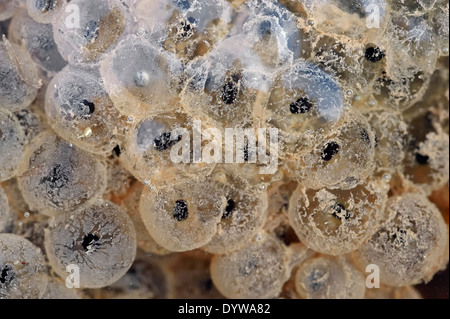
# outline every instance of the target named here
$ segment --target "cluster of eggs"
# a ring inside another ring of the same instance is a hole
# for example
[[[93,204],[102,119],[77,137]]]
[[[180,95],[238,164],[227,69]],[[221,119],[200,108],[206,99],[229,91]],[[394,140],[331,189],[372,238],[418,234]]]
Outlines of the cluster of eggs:
[[[448,0],[89,0],[0,0],[0,286],[0,298],[420,298],[413,285],[428,281],[448,263],[448,232],[443,195],[449,181],[449,47]],[[188,161],[175,162],[172,155],[193,145],[176,131],[199,136],[205,154],[214,132],[228,130],[277,130],[277,153],[263,151],[267,157],[275,156],[278,165],[272,174],[263,174],[250,151],[250,138],[244,139],[244,162],[232,163],[195,161],[192,150]],[[379,270],[380,288],[368,289],[366,266],[375,265]],[[66,283],[73,265],[79,270],[79,289],[70,289]]]

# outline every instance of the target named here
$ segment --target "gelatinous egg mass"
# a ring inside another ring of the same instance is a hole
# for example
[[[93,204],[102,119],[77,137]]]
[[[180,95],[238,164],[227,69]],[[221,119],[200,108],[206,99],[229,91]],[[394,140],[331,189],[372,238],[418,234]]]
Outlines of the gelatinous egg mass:
[[[449,174],[449,0],[0,0],[0,299],[244,299],[412,299],[437,297],[448,298],[449,222],[448,196]],[[189,301],[178,312],[190,313]],[[249,314],[266,312],[256,306]]]

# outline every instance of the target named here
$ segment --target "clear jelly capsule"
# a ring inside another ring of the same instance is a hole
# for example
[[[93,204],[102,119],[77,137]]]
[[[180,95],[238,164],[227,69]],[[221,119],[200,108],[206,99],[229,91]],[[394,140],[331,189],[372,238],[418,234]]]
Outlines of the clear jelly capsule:
[[[408,193],[390,198],[386,209],[389,219],[360,249],[360,255],[365,265],[374,264],[380,268],[380,279],[382,283],[391,286],[403,286],[414,285],[424,281],[428,283],[437,271],[444,269],[448,261],[448,230],[440,211],[420,192]]]
[[[338,124],[335,129],[326,134],[317,136],[312,151],[302,154],[296,155],[288,161],[300,183],[304,186],[309,188],[316,189],[323,187],[332,188],[351,189],[370,175],[374,169],[375,147],[376,144],[375,135],[366,118],[357,113],[353,112],[346,115]]]
[[[156,255],[160,256],[170,254],[171,252],[157,243],[151,236],[143,222],[139,209],[139,205],[142,193],[144,188],[149,187],[138,182],[136,182],[129,190],[125,198],[122,202],[120,206],[125,210],[130,218],[133,222],[135,230],[136,230],[137,246],[139,249],[148,254]]]
[[[159,116],[151,117],[137,122],[128,132],[121,147],[121,153],[120,160],[123,166],[129,170],[135,177],[143,183],[149,185],[166,185],[184,180],[200,180],[211,172],[216,163],[205,163],[201,161],[195,161],[191,155],[197,147],[191,144],[191,140],[194,140],[194,134],[201,134],[200,129],[192,124],[192,120],[181,113],[171,113]]]
[[[71,212],[59,215],[51,224],[45,235],[45,247],[51,266],[61,278],[66,278],[68,274],[67,269],[79,269],[80,288],[100,288],[110,285],[118,280],[126,273],[133,263],[136,253],[136,234],[132,222],[123,210],[111,202],[103,201],[92,205],[76,212]]]
[[[19,170],[18,184],[24,198],[31,209],[50,216],[77,209],[86,206],[104,191],[106,184],[106,169],[105,164],[94,156],[65,141],[49,132],[44,132],[37,137],[26,151],[24,159]]]
[[[174,55],[164,51],[156,46],[151,42],[131,34],[118,44],[117,48],[106,55],[100,64],[100,70],[105,87],[117,109],[128,116],[133,116],[137,118],[156,114],[176,108],[177,100],[177,94],[180,88],[183,72],[181,63]]]
[[[82,69],[71,66],[67,66],[53,78],[48,87],[46,95],[45,107],[48,123],[60,136],[77,146],[89,152],[103,155],[110,154],[126,131],[126,122],[125,117],[121,115],[114,106],[100,80],[100,75],[97,69]]]
[[[236,15],[234,18],[234,24],[230,32],[231,36],[241,33],[245,33],[249,42],[245,45],[251,46],[256,54],[264,65],[268,67],[274,68],[291,63],[300,57],[302,52],[301,44],[302,38],[297,23],[297,18],[282,5],[280,3],[264,0],[251,0],[243,3],[236,11]]]
[[[217,232],[219,224],[226,207],[226,199],[223,193],[212,180],[203,180],[201,181],[188,181],[165,187],[159,187],[153,190],[149,188],[144,188],[141,197],[139,208],[143,222],[151,236],[161,246],[171,251],[187,251],[202,247],[210,241]]]
[[[53,28],[51,24],[42,24],[37,22],[27,15],[26,10],[22,10],[15,14],[9,27],[9,37],[12,42],[22,45],[30,54],[34,62],[44,70],[51,73],[58,72],[68,63],[61,57],[53,37]]]
[[[70,5],[78,8],[71,12],[59,15],[53,23],[54,33],[54,39],[63,58],[73,64],[86,64],[94,62],[98,62],[102,55],[112,49],[123,35],[129,32],[129,17],[124,5],[121,1],[117,0],[96,1],[86,0],[71,0]]]
[[[295,284],[296,290],[301,297],[307,299],[364,299],[366,288],[366,278],[344,257],[334,257],[323,255],[325,256],[315,256],[302,263],[298,268],[295,275]]]
[[[0,299],[38,299],[42,297],[45,291],[48,279],[47,276],[47,269],[44,257],[40,249],[27,240],[19,236],[11,234],[0,234]]]
[[[362,185],[350,190],[341,190],[321,189],[317,191],[304,188],[301,184],[291,196],[288,213],[290,222],[301,242],[313,250],[331,255],[342,255],[359,249],[364,243],[380,226],[384,220],[384,210],[387,199],[387,190],[374,183],[370,182],[366,185]]]
[[[70,1],[58,0],[26,0],[26,7],[28,11],[29,16],[33,18],[37,22],[45,24],[51,23],[59,16],[63,15],[63,10],[66,4],[66,2],[70,4]]]
[[[181,59],[187,61],[197,56],[201,56],[210,51],[212,47],[226,35],[232,16],[232,11],[228,2],[224,0],[212,0],[208,1],[190,0],[138,0],[131,6],[131,12],[138,17],[138,25],[142,26],[143,31],[151,41],[161,45],[165,50],[175,53]]]
[[[236,15],[234,18],[234,25],[229,34],[248,33],[254,38],[250,39],[254,50],[266,66],[278,67],[297,59],[301,56],[302,50],[301,44],[302,38],[297,23],[297,18],[281,4],[276,2],[264,0],[251,0],[243,3],[236,11]]]
[[[8,180],[16,175],[18,167],[22,161],[26,142],[26,137],[22,128],[17,118],[10,112],[0,107],[0,177],[0,181]]]
[[[17,4],[15,0],[0,0],[0,21],[8,20],[8,19],[12,17],[17,6]]]
[[[0,43],[0,106],[13,112],[29,106],[36,97],[40,84],[38,77],[38,71],[37,67],[32,60],[28,52],[23,48],[15,44],[10,42],[5,38]]]
[[[287,67],[279,71],[271,88],[268,101],[265,107],[254,109],[254,115],[261,120],[261,125],[278,128],[288,151],[304,150],[312,140],[317,141],[317,134],[328,131],[340,120],[344,113],[344,95],[342,89],[336,80],[317,66],[307,61],[297,60],[293,66]]]
[[[222,41],[212,52],[200,60],[196,60],[187,66],[186,74],[189,79],[181,95],[182,105],[192,116],[217,127],[232,128],[250,127],[254,126],[252,113],[253,107],[259,103],[265,103],[272,78],[272,72],[266,68],[256,56],[245,34],[240,34]]]
[[[276,238],[271,235],[262,233],[253,237],[253,240],[239,250],[223,255],[215,255],[212,260],[211,265],[211,274],[213,282],[219,291],[227,298],[248,299],[254,299],[259,298],[264,299],[277,297],[281,291],[284,283],[288,280],[290,273],[288,265],[287,251],[285,246]]]
[[[226,206],[222,213],[221,221],[219,223],[217,232],[206,246],[202,249],[213,254],[223,254],[238,249],[243,246],[249,241],[260,231],[266,220],[268,204],[267,191],[258,185],[251,185],[237,176],[228,173],[223,181],[216,177],[221,188],[222,188],[226,198]],[[213,174],[224,174],[219,172]]]

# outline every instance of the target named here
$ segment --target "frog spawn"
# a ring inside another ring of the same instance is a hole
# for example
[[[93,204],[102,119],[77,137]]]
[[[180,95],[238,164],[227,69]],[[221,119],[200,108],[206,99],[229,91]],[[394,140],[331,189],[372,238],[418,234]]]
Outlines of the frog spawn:
[[[334,189],[351,189],[359,184],[374,171],[375,148],[376,142],[375,135],[366,118],[356,113],[351,115],[347,112],[347,116],[343,118],[335,131],[331,130],[328,134],[325,134],[317,139],[311,151],[294,155],[293,157],[288,159],[288,165],[292,168],[297,179],[304,187],[315,189],[326,187]]]
[[[47,273],[44,257],[40,249],[27,240],[19,236],[11,234],[0,234],[0,299],[37,299],[43,296],[47,283]]]
[[[361,248],[360,255],[367,264],[377,264],[380,268],[380,280],[390,286],[406,286],[429,281],[432,275],[445,267],[448,261],[448,256],[445,252],[448,248],[448,230],[440,213],[434,205],[420,193],[408,193],[390,198],[386,208],[389,218]]]
[[[98,2],[93,2],[86,0],[73,0],[69,5],[75,5],[79,10],[80,16],[79,27],[75,27],[74,21],[67,22],[67,16],[63,14],[56,16],[53,23],[54,27],[54,39],[63,58],[72,64],[83,65],[99,61],[102,55],[110,51],[117,43],[122,36],[128,32],[129,26],[129,18],[124,6],[120,1],[112,0]]]
[[[24,160],[19,170],[20,174],[18,181],[19,187],[25,200],[33,210],[37,210],[46,215],[52,216],[69,211],[85,207],[101,194],[106,186],[106,169],[105,164],[94,156],[80,149],[49,132],[44,132],[35,139],[26,152]],[[85,182],[89,180],[89,185]]]
[[[143,183],[149,186],[160,186],[181,181],[194,180],[198,180],[207,176],[214,169],[215,163],[193,163],[193,145],[191,145],[191,140],[195,134],[200,134],[200,128],[193,123],[191,118],[180,112],[177,117],[169,113],[164,113],[158,116],[148,117],[137,122],[133,127],[126,135],[122,147],[122,154],[120,158],[121,163],[139,180]],[[207,142],[205,141],[202,146]]]
[[[45,247],[50,263],[57,274],[63,278],[66,276],[66,266],[76,264],[80,271],[80,287],[87,288],[99,288],[112,284],[126,273],[134,260],[136,252],[136,234],[132,222],[123,210],[111,202],[104,202],[96,203],[75,213],[63,213],[54,220],[45,234]]]
[[[36,98],[37,92],[41,85],[39,81],[36,80],[38,77],[36,65],[33,62],[29,53],[24,49],[13,43],[11,43],[7,40],[0,42],[0,72],[1,76],[0,89],[1,107],[14,112],[26,107]]]
[[[27,13],[25,9],[22,9],[21,11],[15,14],[9,27],[9,39],[15,43],[24,46],[31,55],[32,59],[39,67],[48,72],[52,73],[59,72],[67,63],[62,57],[59,52],[53,36],[53,28],[51,24],[45,24],[34,21]]]
[[[373,182],[358,186],[350,190],[330,189],[311,190],[299,185],[290,200],[288,213],[290,222],[301,242],[313,250],[331,255],[342,255],[359,249],[364,243],[382,224],[385,218],[383,214],[387,198],[386,188]]]
[[[159,245],[171,251],[186,251],[201,247],[211,241],[217,230],[218,225],[226,208],[227,199],[217,186],[211,181],[207,180],[202,182],[189,181],[180,183],[173,186],[159,187],[154,190],[145,187],[141,195],[140,206],[140,211],[143,222],[150,234]]]
[[[227,298],[236,298],[240,299],[244,298],[273,298],[279,294],[285,281],[289,278],[289,269],[287,259],[288,257],[287,250],[279,240],[267,234],[258,234],[246,246],[236,251],[223,255],[217,255],[212,259],[211,266],[211,274],[213,282],[219,291]]]
[[[110,154],[119,141],[119,137],[124,135],[126,131],[125,122],[125,118],[121,116],[109,98],[101,82],[99,73],[95,70],[90,71],[67,66],[53,78],[47,89],[45,106],[47,118],[50,125],[59,135],[75,145],[89,152],[102,155]]]
[[[91,152],[101,161],[108,155],[108,188],[101,186],[93,197],[101,196],[130,209],[130,216],[145,235],[138,239],[138,246],[150,254],[169,253],[152,239],[141,220],[138,207],[141,187],[151,192],[170,192],[170,187],[209,185],[223,198],[220,219],[213,218],[217,229],[211,229],[212,239],[195,251],[173,254],[167,264],[154,257],[155,264],[170,267],[169,282],[171,296],[182,296],[189,291],[200,297],[217,297],[214,284],[227,292],[219,278],[211,283],[207,270],[211,252],[224,260],[241,251],[263,232],[275,235],[288,247],[289,268],[307,266],[312,259],[327,260],[330,269],[344,269],[359,279],[350,261],[339,256],[360,246],[365,235],[356,231],[352,246],[339,229],[349,229],[351,223],[369,233],[385,224],[383,206],[387,196],[395,198],[409,192],[430,194],[447,182],[448,117],[446,92],[448,44],[448,4],[444,1],[381,1],[377,0],[265,1],[177,1],[156,1],[130,1],[127,8],[121,1],[102,1],[108,4],[117,4],[124,18],[83,24],[81,36],[87,39],[89,48],[80,53],[78,44],[70,52],[65,42],[60,52],[72,63],[82,64],[85,69],[69,72],[92,80],[82,89],[98,88],[96,81],[113,97],[101,99],[121,113],[110,108],[104,122],[113,122],[113,118],[126,119],[126,130],[113,131],[98,144],[90,144],[89,140],[99,136],[92,114],[98,115],[98,105],[89,99],[80,106],[92,116],[82,111],[74,122],[89,125],[78,130],[65,121],[59,129],[52,121],[56,133],[78,148]],[[247,165],[251,161],[232,166],[178,165],[171,161],[172,152],[185,145],[172,128],[192,128],[192,121],[202,119],[204,127],[274,127],[280,129],[280,168],[274,176],[266,177],[256,174],[257,165]],[[312,203],[306,210],[321,206],[313,199],[316,193],[333,195],[338,204],[326,199],[327,209],[306,213],[315,223],[316,237],[328,236],[320,246],[300,232],[310,228],[297,225],[299,216],[293,224],[304,244],[313,249],[338,256],[316,255],[307,260],[289,255],[299,243],[286,213],[293,211],[289,198]],[[33,45],[35,30],[50,40],[49,29],[28,19],[20,20],[19,9],[9,29],[10,40],[28,50],[40,69],[40,76],[45,87],[53,76],[48,66],[59,68],[46,53]],[[48,227],[46,217],[31,211],[14,192],[15,178],[4,183],[12,209],[18,209],[20,224],[14,231],[41,247],[43,228]],[[44,88],[38,98],[28,110],[28,99],[8,108],[17,119],[30,149],[37,134],[45,130],[50,113],[42,116]],[[86,293],[92,297],[155,296],[154,290],[136,284],[136,280],[146,282],[136,266],[114,285]],[[267,187],[273,182],[293,184],[300,191],[283,193],[279,208],[269,205],[269,211],[265,212]],[[287,282],[273,280],[278,290],[271,296],[285,298],[308,298],[307,294],[295,285],[295,270]],[[123,48],[133,47],[136,42],[143,43],[143,50],[158,61],[148,66],[136,59],[136,68]],[[180,197],[173,201],[172,219],[179,225],[193,217],[189,204]],[[38,88],[38,79],[23,72],[26,68],[15,60],[18,50],[11,45],[6,50],[24,84]],[[391,288],[383,284],[379,294],[389,298],[419,297],[411,287]],[[367,27],[369,5],[377,5],[381,11],[381,29]],[[433,129],[423,131],[411,122],[429,111],[433,112]],[[60,8],[51,8],[53,1],[38,1],[49,6],[41,13],[62,27]],[[346,283],[340,280],[338,285],[328,281],[329,297],[348,297]],[[97,249],[98,235],[86,236],[86,246]],[[117,55],[121,55],[116,71],[109,72],[109,62]],[[89,3],[77,0],[84,18]],[[210,113],[215,101],[219,102],[222,114]],[[19,24],[32,29],[16,36]],[[442,267],[434,265],[426,275],[427,279]],[[223,167],[227,171],[224,178],[213,175]],[[211,85],[209,74],[220,79],[215,87]],[[13,178],[19,171],[13,168],[5,179]],[[444,266],[447,254],[437,252]],[[171,89],[161,94],[160,82]],[[110,28],[111,34],[100,29],[99,24]],[[129,84],[123,92],[121,82],[125,79]],[[367,150],[362,147],[363,140],[370,140]],[[98,61],[101,65],[101,79],[96,70]],[[221,70],[215,67],[223,62],[228,65]],[[285,94],[290,80],[292,94]],[[12,150],[6,142],[4,155]],[[71,81],[65,72],[60,72],[67,82]],[[8,23],[0,23],[3,33]],[[7,163],[20,161],[20,155]],[[127,170],[143,183],[137,183]],[[151,133],[154,123],[158,135]],[[260,280],[257,274],[248,280]],[[363,155],[360,160],[350,154]],[[123,39],[121,50],[115,50]],[[169,296],[156,290],[156,295]],[[366,298],[377,297],[367,292]],[[360,289],[352,289],[360,297]],[[248,84],[256,81],[253,90]],[[342,288],[335,295],[335,286]],[[108,64],[99,62],[106,57]]]
[[[295,276],[295,284],[296,290],[301,297],[307,299],[363,299],[366,290],[364,277],[351,262],[344,257],[332,257],[324,255],[325,256],[315,256],[307,260],[298,267]]]
[[[116,108],[121,112],[136,119],[157,114],[175,108],[177,99],[177,94],[181,88],[180,78],[182,78],[182,65],[176,56],[159,48],[149,41],[130,34],[120,42],[115,50],[105,56],[100,65],[100,71],[107,91]],[[129,60],[133,59],[134,63],[130,65]]]

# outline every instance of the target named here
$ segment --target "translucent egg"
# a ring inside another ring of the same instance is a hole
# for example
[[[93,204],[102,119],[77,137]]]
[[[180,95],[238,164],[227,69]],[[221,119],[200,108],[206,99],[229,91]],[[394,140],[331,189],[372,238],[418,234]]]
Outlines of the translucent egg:
[[[106,168],[104,163],[92,155],[77,148],[71,144],[48,132],[44,132],[37,137],[26,151],[25,157],[20,168],[20,175],[18,179],[19,186],[24,198],[29,205],[31,209],[50,216],[74,210],[89,205],[96,197],[103,193],[106,185]]]
[[[181,113],[170,113],[159,116],[152,117],[139,121],[130,129],[126,136],[121,151],[120,161],[135,177],[143,183],[149,185],[164,185],[185,180],[200,180],[211,172],[216,163],[206,163],[201,161],[197,162],[191,155],[195,146],[190,144],[194,134],[200,134],[200,128],[193,125],[192,120]]]
[[[440,212],[428,199],[419,192],[414,192],[390,198],[386,210],[389,215],[389,219],[370,239],[360,250],[360,254],[366,265],[371,264],[377,265],[380,270],[380,279],[382,283],[391,286],[405,286],[418,284],[423,281],[428,282],[436,272],[445,268],[448,261],[448,230]]]
[[[5,109],[12,111],[17,111],[29,106],[37,96],[37,92],[40,86],[38,78],[37,68],[26,50],[5,39],[0,44],[0,106]]]
[[[63,280],[70,274],[66,270],[68,266],[79,270],[80,288],[99,288],[110,285],[118,280],[128,271],[134,260],[136,252],[136,234],[132,222],[123,210],[111,202],[106,202],[97,203],[76,212],[61,214],[52,222],[45,236],[45,246],[48,258],[53,269]]]
[[[0,108],[0,177],[0,181],[8,180],[16,175],[18,166],[22,161],[26,142],[26,138],[22,128],[19,122],[15,116],[7,110]]]
[[[161,113],[175,108],[177,101],[177,94],[179,90],[182,79],[182,64],[175,56],[167,52],[163,51],[152,43],[131,34],[118,44],[117,48],[109,53],[100,64],[100,71],[105,84],[105,87],[117,109],[127,116],[132,116],[135,118],[140,118]]]
[[[344,95],[342,89],[334,78],[313,64],[299,59],[293,66],[282,69],[277,75],[271,89],[267,106],[261,109],[255,108],[255,116],[259,117],[262,125],[278,128],[288,151],[303,150],[311,143],[309,139],[316,140],[318,134],[329,131],[340,120],[344,113]]]
[[[295,286],[297,291],[302,298],[309,299],[364,299],[366,288],[364,276],[347,260],[343,257],[319,256],[315,256],[300,265],[295,275]]]
[[[188,81],[181,96],[183,107],[193,116],[215,127],[233,128],[252,127],[253,123],[252,109],[257,103],[263,103],[267,98],[268,90],[272,79],[270,70],[263,66],[260,59],[256,58],[253,48],[247,45],[248,41],[245,34],[240,34],[223,41],[209,54],[203,59],[195,61],[187,66]]]
[[[86,64],[94,62],[98,62],[103,54],[110,51],[124,34],[128,33],[129,25],[129,18],[123,3],[117,0],[96,1],[86,0],[72,0],[69,5],[78,9],[72,10],[68,13],[60,15],[56,18],[53,24],[54,32],[54,39],[63,58],[73,64]]]
[[[71,1],[45,0],[26,0],[26,5],[28,12],[29,16],[35,20],[40,23],[50,23],[54,21],[58,16],[63,15],[62,10],[66,4],[66,2],[68,3]]]
[[[224,0],[212,0],[208,1],[190,0],[137,0],[130,9],[138,18],[138,25],[142,26],[143,32],[147,32],[147,38],[163,47],[170,52],[176,53],[179,58],[187,61],[197,56],[201,56],[210,50],[215,44],[227,34],[228,26],[231,21],[232,11],[228,2]]]
[[[114,148],[119,142],[119,138],[125,134],[126,128],[126,119],[116,110],[103,85],[100,81],[100,76],[97,70],[93,69],[87,70],[70,66],[67,66],[53,78],[48,87],[46,95],[45,109],[48,121],[52,128],[63,138],[86,151],[97,154],[105,155],[110,154]]]
[[[302,50],[301,46],[302,38],[297,23],[297,18],[282,5],[273,1],[261,0],[253,0],[244,2],[238,10],[234,19],[234,25],[230,32],[231,36],[241,33],[246,34],[246,39],[250,42],[245,44],[239,43],[242,45],[250,46],[264,65],[273,69],[291,63],[300,57]]]
[[[43,69],[51,73],[58,72],[68,63],[61,57],[53,37],[53,28],[51,24],[41,24],[30,18],[24,9],[15,14],[9,27],[9,35],[12,42],[22,45],[30,54],[34,62]]]
[[[321,189],[317,191],[306,189],[300,185],[292,195],[289,205],[289,220],[301,242],[313,250],[331,255],[342,255],[359,249],[381,225],[385,218],[383,214],[387,199],[387,190],[374,183],[369,183],[347,191],[341,190]]]
[[[260,185],[249,185],[243,180],[236,176],[229,174],[225,183],[221,186],[226,196],[226,206],[222,214],[221,220],[218,226],[217,232],[211,240],[203,249],[209,253],[218,254],[223,254],[238,249],[248,243],[261,229],[267,217],[267,208],[268,204],[267,193],[266,189],[261,189]]]
[[[291,166],[301,185],[309,188],[316,189],[323,187],[332,188],[351,189],[357,185],[372,173],[374,169],[375,147],[375,135],[366,118],[356,113],[348,113],[333,131],[318,137],[314,142],[312,151],[298,155],[287,160]]]
[[[188,181],[156,189],[144,188],[142,193],[140,203],[140,211],[143,222],[151,236],[161,246],[171,251],[186,251],[195,249],[203,246],[209,242],[213,238],[216,233],[224,211],[226,206],[226,199],[221,190],[211,180],[204,180],[200,182]]]
[[[42,297],[46,288],[47,282],[47,270],[43,254],[40,249],[27,240],[19,236],[11,234],[0,234],[0,299],[38,299]]]
[[[283,285],[288,279],[291,271],[287,265],[287,252],[285,246],[277,239],[267,234],[261,234],[254,237],[252,241],[245,246],[238,250],[224,255],[215,255],[212,260],[211,265],[211,275],[214,284],[221,293],[227,298],[248,299],[254,299],[258,298],[265,299],[277,297],[281,290]]]

